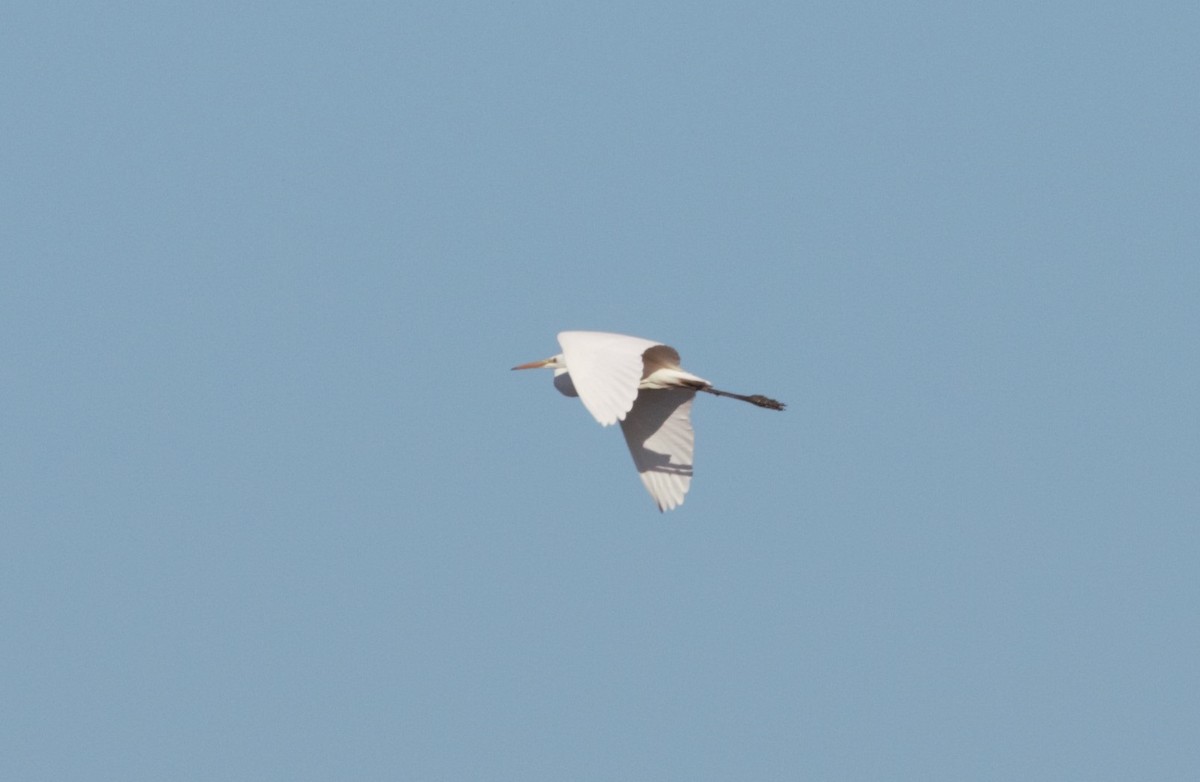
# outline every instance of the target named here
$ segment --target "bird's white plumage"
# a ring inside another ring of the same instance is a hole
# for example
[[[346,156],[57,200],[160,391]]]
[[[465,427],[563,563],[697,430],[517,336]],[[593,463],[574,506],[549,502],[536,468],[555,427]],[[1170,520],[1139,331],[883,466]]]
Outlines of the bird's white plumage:
[[[681,504],[690,487],[693,469],[694,434],[690,419],[690,412],[695,393],[692,389],[643,389],[639,394],[633,407],[621,423],[622,431],[644,486],[655,500],[660,510],[670,510]]]
[[[693,471],[694,435],[690,420],[691,406],[697,391],[743,400],[761,407],[783,410],[784,404],[761,395],[747,396],[716,389],[706,380],[680,368],[680,356],[672,347],[641,338],[604,332],[566,331],[557,336],[563,350],[561,355],[520,365],[513,369],[553,368],[555,386],[565,396],[577,396],[597,421],[606,427],[618,421],[644,486],[662,511],[680,506],[689,489]]]
[[[575,389],[584,405],[600,424],[607,426],[623,419],[633,406],[643,372],[642,353],[660,344],[649,340],[604,332],[566,331],[558,334],[558,340],[563,349],[563,355]]]
[[[680,356],[673,348],[651,340],[601,332],[566,331],[558,335],[571,385],[589,412],[604,426],[619,422],[642,482],[661,510],[671,509],[681,504],[690,486],[693,468],[694,433],[689,419],[694,390],[685,388],[639,389],[645,378],[657,371],[678,369]]]

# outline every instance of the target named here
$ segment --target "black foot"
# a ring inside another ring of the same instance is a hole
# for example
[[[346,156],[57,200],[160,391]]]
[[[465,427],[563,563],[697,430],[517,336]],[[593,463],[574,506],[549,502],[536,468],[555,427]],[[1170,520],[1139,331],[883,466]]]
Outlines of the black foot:
[[[773,399],[760,395],[746,396],[746,400],[760,407],[781,411],[785,409],[785,404]]]

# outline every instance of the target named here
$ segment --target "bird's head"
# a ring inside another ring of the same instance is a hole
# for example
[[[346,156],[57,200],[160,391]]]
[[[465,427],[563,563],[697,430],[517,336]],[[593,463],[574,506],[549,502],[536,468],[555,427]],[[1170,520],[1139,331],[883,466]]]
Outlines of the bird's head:
[[[511,369],[516,370],[542,368],[554,369],[554,385],[562,394],[572,397],[578,396],[566,364],[563,353],[550,358],[519,365]]]
[[[562,354],[548,358],[519,365],[512,368],[514,370],[532,369],[536,368],[565,369],[566,365]]]

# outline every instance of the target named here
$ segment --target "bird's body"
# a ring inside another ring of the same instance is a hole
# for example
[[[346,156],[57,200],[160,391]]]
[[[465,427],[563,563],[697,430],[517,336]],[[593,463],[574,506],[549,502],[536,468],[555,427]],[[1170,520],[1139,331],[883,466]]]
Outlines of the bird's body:
[[[567,331],[557,335],[564,352],[548,359],[523,364],[513,369],[550,368],[555,370],[554,386],[565,395],[578,396],[591,414],[604,426],[619,422],[644,485],[662,511],[681,505],[690,486],[693,469],[694,435],[690,420],[690,407],[697,391],[740,399],[768,409],[782,410],[785,405],[763,396],[746,396],[714,389],[708,381],[680,368],[679,354],[669,346],[646,339],[603,332]]]

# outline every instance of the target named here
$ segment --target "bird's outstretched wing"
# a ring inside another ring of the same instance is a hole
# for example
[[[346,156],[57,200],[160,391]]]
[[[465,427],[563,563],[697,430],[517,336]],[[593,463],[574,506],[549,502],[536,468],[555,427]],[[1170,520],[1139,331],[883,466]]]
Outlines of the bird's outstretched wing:
[[[695,391],[683,388],[669,389],[642,389],[632,408],[621,423],[621,427],[644,486],[655,500],[660,510],[670,510],[681,504],[690,486],[693,470],[694,433],[690,421],[690,411]]]
[[[652,341],[630,336],[600,332],[566,331],[557,335],[573,385],[584,405],[600,424],[607,426],[625,418],[638,395],[638,387],[643,375],[643,352],[660,344]]]

